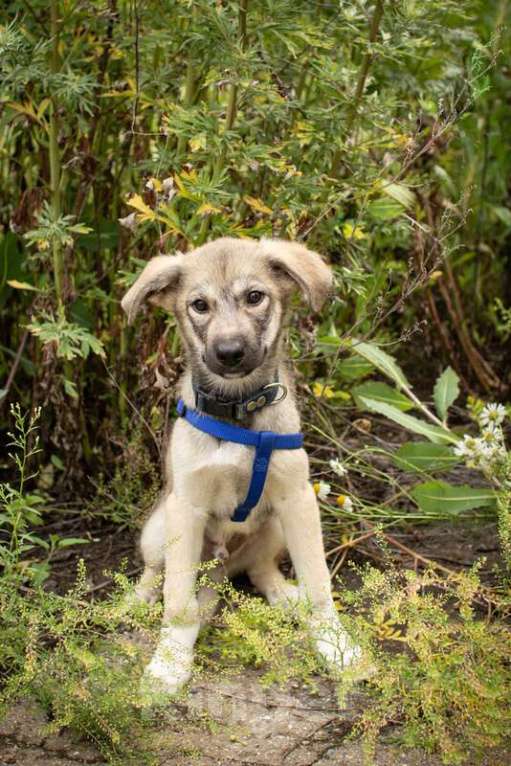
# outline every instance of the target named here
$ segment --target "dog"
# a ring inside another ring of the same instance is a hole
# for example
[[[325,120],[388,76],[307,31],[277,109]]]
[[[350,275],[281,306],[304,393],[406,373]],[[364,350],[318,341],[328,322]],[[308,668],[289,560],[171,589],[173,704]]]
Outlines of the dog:
[[[185,254],[157,256],[150,260],[121,302],[130,323],[146,300],[175,314],[188,363],[179,383],[181,415],[174,424],[165,459],[165,484],[162,497],[144,526],[140,541],[145,568],[135,590],[137,600],[155,603],[163,582],[164,616],[157,648],[144,674],[151,687],[173,696],[191,677],[194,645],[201,625],[214,610],[216,595],[213,586],[196,590],[198,571],[202,561],[216,559],[208,574],[214,583],[244,571],[270,604],[289,604],[301,599],[309,604],[309,627],[317,652],[331,666],[343,669],[359,658],[361,652],[341,626],[332,597],[329,572],[326,564],[318,503],[309,479],[308,459],[299,439],[300,422],[289,366],[282,347],[290,298],[298,290],[316,313],[332,291],[332,271],[319,255],[300,244],[281,240],[220,238]],[[290,433],[295,438],[291,449],[275,448],[261,461],[251,445],[222,436],[225,430],[236,436],[271,433],[271,445],[286,444]],[[277,564],[287,549],[297,577],[298,587],[285,579]],[[247,513],[247,488],[258,482],[257,466],[267,469],[254,506]],[[236,519],[239,508],[245,511]]]

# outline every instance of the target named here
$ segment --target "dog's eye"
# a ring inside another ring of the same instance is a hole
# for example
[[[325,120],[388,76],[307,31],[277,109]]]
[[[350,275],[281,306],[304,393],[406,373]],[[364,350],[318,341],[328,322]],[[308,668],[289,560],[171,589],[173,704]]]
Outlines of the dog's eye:
[[[264,293],[257,290],[252,290],[247,295],[247,303],[251,305],[257,305],[262,301],[264,297]]]
[[[205,300],[201,299],[195,299],[197,300],[193,301],[191,305],[194,310],[199,313],[205,313],[207,312],[209,307],[208,304]]]

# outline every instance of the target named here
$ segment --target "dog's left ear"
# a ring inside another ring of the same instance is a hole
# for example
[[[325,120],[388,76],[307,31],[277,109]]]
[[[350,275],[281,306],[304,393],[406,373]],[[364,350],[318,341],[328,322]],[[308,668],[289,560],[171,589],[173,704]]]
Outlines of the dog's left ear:
[[[139,310],[143,302],[147,300],[156,305],[160,305],[168,310],[172,310],[173,304],[172,297],[174,290],[178,284],[182,269],[182,255],[161,255],[151,259],[147,264],[137,279],[124,296],[120,303],[128,318],[128,323],[132,322]]]
[[[297,243],[283,240],[266,240],[262,239],[261,243],[268,257],[271,268],[278,273],[283,274],[297,286],[308,301],[314,311],[319,311],[327,297],[331,294],[333,287],[333,276],[331,268],[326,264],[318,254]]]

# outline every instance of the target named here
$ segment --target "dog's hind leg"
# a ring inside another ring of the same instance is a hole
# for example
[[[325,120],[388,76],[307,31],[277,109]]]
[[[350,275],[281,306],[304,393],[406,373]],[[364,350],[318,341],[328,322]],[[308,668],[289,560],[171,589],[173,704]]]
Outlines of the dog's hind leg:
[[[286,579],[279,568],[278,563],[285,550],[285,543],[281,524],[278,518],[271,516],[256,534],[252,540],[248,540],[238,555],[234,554],[227,562],[227,575],[231,577],[240,572],[245,571],[256,589],[263,594],[271,605],[297,602],[299,594],[298,588]]]
[[[143,527],[140,543],[140,547],[144,564],[143,573],[135,588],[135,600],[149,603],[155,603],[161,594],[165,553],[165,502],[163,498],[155,508]]]

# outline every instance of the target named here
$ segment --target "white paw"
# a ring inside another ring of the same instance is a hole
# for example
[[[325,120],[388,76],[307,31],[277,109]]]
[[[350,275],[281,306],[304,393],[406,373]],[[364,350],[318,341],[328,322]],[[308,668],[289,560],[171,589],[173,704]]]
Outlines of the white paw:
[[[312,624],[313,636],[317,652],[331,669],[343,670],[360,661],[362,657],[362,649],[355,644],[340,623],[336,614],[329,614],[323,617],[315,617]]]
[[[299,602],[300,598],[300,592],[297,586],[290,582],[286,581],[285,583],[277,588],[273,589],[266,594],[268,602],[271,606],[279,605],[286,606],[290,606]]]
[[[192,664],[192,656],[188,662],[184,662],[183,657],[180,662],[165,662],[160,656],[154,656],[145,670],[141,684],[141,689],[144,695],[149,695],[153,696],[164,695],[171,696],[177,694],[185,685],[189,680],[191,676]]]
[[[141,691],[144,697],[163,695],[173,695],[180,691],[191,677],[193,662],[193,649],[199,628],[198,624],[186,626],[174,626],[161,629],[160,639],[154,655],[145,670],[141,685]]]

